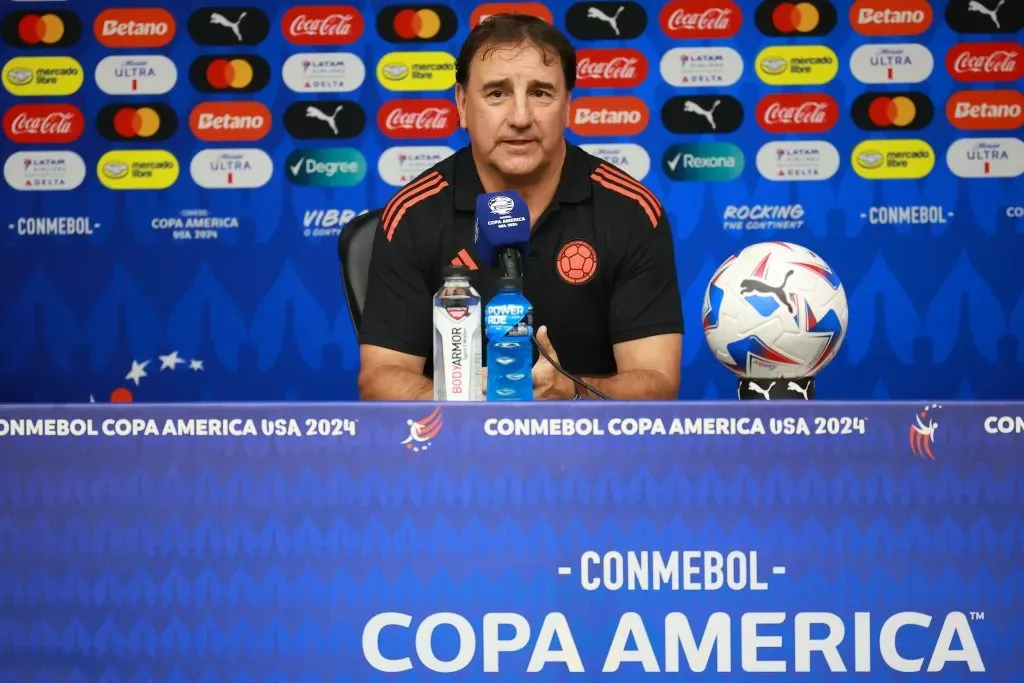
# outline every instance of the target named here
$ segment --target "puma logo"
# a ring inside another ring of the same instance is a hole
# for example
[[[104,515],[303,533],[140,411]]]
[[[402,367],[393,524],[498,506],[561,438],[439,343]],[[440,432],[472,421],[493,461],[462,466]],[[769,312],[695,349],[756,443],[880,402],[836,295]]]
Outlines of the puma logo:
[[[995,24],[996,28],[1001,30],[1001,25],[998,17],[998,13],[1005,0],[1000,0],[994,9],[989,9],[976,0],[972,0],[968,5],[968,11],[973,11],[987,15],[993,22]]]
[[[241,21],[246,17],[247,12],[243,11],[235,22],[232,22],[222,14],[214,11],[209,17],[211,25],[217,25],[231,30],[234,34],[239,42],[243,41],[243,37],[240,28]]]
[[[770,395],[769,393],[776,382],[774,381],[765,389],[764,389],[756,383],[752,381],[750,381],[747,386],[748,390],[754,391],[762,395],[765,400],[770,400]]]
[[[717,126],[714,117],[714,113],[721,101],[716,99],[710,108],[706,110],[697,103],[687,99],[684,103],[684,112],[699,115],[706,119],[713,130],[717,130]]]
[[[808,387],[802,387],[794,381],[790,381],[787,385],[787,389],[794,392],[801,394],[805,400],[809,400],[808,393]]]
[[[594,7],[588,7],[587,17],[591,19],[596,19],[609,24],[616,35],[620,35],[620,32],[617,21],[619,16],[625,8],[624,6],[619,6],[613,16],[609,16],[598,8]]]
[[[772,286],[761,280],[750,278],[743,279],[740,284],[740,291],[741,295],[745,295],[754,292],[773,295],[784,305],[785,305],[790,313],[794,313],[793,307],[784,289],[789,278],[795,272],[791,270],[786,273],[781,284],[777,286]]]
[[[338,105],[330,115],[314,106],[307,106],[305,113],[305,117],[325,122],[330,128],[335,136],[339,135],[336,119],[338,115],[343,109],[343,105]]]

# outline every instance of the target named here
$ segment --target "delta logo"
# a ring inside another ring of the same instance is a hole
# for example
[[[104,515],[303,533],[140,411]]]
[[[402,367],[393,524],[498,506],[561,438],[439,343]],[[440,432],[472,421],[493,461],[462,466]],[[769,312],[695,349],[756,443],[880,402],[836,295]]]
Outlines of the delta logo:
[[[769,0],[759,5],[754,16],[755,25],[762,34],[774,37],[820,37],[831,33],[837,23],[837,13],[833,5],[825,0],[807,0],[800,2],[791,2],[779,0]]]
[[[84,74],[81,64],[71,57],[16,57],[8,61],[3,67],[2,78],[4,89],[16,96],[64,96],[73,94],[80,89],[84,81]]]
[[[459,117],[457,109],[453,103],[447,100],[437,99],[403,100],[390,100],[381,106],[378,113],[378,126],[385,135],[398,139],[448,138],[458,130]]]
[[[180,168],[177,160],[170,152],[163,150],[113,150],[103,155],[97,163],[97,177],[105,187],[114,190],[161,190],[170,187],[178,179]]]
[[[576,88],[634,88],[646,80],[649,70],[647,58],[641,51],[630,48],[590,48],[577,51],[577,63]]]
[[[364,20],[361,14],[356,8],[345,5],[304,5],[289,8],[284,14],[281,21],[281,31],[289,42],[299,45],[344,45],[352,43],[362,36],[364,29]]]
[[[270,131],[272,124],[272,115],[269,109],[261,103],[253,101],[235,101],[231,102],[203,102],[193,108],[189,118],[189,123],[192,133],[200,140],[215,142],[255,141],[264,138]]]
[[[470,28],[477,26],[489,16],[508,13],[529,15],[537,17],[550,24],[554,24],[551,10],[544,4],[537,2],[501,2],[497,3],[485,3],[478,6],[472,11],[470,22]]]
[[[878,131],[898,129],[907,130],[919,130],[929,125],[934,117],[935,108],[929,97],[921,92],[908,91],[904,92],[864,93],[856,98],[851,107],[851,116],[855,124],[864,131]]]
[[[1014,130],[1024,126],[1024,95],[1018,90],[1005,89],[1001,90],[978,90],[956,92],[947,100],[946,111],[947,118],[954,127],[963,130]]]
[[[385,41],[396,43],[445,42],[453,38],[458,27],[458,18],[454,10],[442,5],[425,5],[419,6],[394,5],[383,8],[377,15],[376,25],[378,33]]]
[[[32,104],[16,105],[7,110],[3,118],[3,126],[5,134],[12,142],[19,144],[51,144],[70,143],[81,137],[85,127],[84,114],[74,105],[58,103],[51,104]]]
[[[933,11],[930,3],[926,0],[858,0],[850,7],[849,18],[853,30],[862,35],[876,37],[905,36],[914,36],[922,34],[930,28],[933,22]]]
[[[761,51],[755,61],[757,74],[763,82],[772,85],[821,85],[832,81],[838,73],[838,59],[834,51],[823,45],[773,46]]]
[[[935,153],[927,142],[917,139],[901,139],[883,140],[879,139],[863,141],[855,147],[851,155],[853,168],[858,175],[869,180],[919,179],[925,177],[933,170],[935,163]]]
[[[989,43],[964,43],[954,46],[946,55],[946,68],[955,80],[963,82],[1009,82],[1019,80],[1024,74],[1024,62],[1021,58],[1022,46],[1012,42],[993,42]]]
[[[96,39],[104,46],[115,48],[156,48],[168,45],[176,34],[176,24],[173,16],[166,10],[155,8],[116,8],[103,10],[96,18],[93,26]]]
[[[455,57],[446,52],[393,52],[386,55],[377,63],[377,79],[386,89],[394,91],[445,91],[455,86]]]
[[[113,141],[161,141],[170,138],[178,128],[178,118],[173,108],[161,102],[128,105],[110,104],[100,110],[97,117],[97,129],[103,138]]]
[[[714,39],[731,37],[738,33],[743,24],[743,14],[739,6],[731,0],[674,0],[663,7],[660,14],[660,24],[663,30],[668,36],[678,39]]]
[[[646,103],[636,96],[611,96],[609,97],[584,97],[576,98],[572,101],[570,113],[570,129],[577,134],[583,136],[630,136],[639,134],[648,126],[650,116]]]
[[[0,33],[7,44],[17,48],[27,49],[68,47],[78,43],[82,34],[82,23],[75,13],[64,10],[51,10],[43,12],[31,10],[9,12],[0,23]]]
[[[839,105],[832,96],[824,93],[792,94],[767,95],[759,102],[756,112],[756,118],[761,128],[770,133],[818,133],[830,131],[839,121]]]
[[[228,92],[239,93],[251,93],[260,91],[266,87],[270,78],[270,67],[264,58],[254,55],[208,55],[200,57],[193,62],[189,71],[190,81],[195,89],[204,93]]]

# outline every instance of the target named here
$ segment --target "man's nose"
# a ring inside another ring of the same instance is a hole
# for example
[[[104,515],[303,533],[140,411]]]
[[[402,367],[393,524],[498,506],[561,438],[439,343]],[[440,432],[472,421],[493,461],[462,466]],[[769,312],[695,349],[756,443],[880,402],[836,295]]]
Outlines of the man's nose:
[[[532,110],[528,95],[525,93],[519,93],[512,98],[511,109],[508,116],[510,125],[517,128],[524,128],[529,126],[532,120]]]

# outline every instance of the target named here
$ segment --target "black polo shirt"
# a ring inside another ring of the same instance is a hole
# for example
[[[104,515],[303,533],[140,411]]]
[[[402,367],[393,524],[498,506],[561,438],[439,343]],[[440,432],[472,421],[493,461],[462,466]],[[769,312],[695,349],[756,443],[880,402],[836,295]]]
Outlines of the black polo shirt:
[[[617,372],[612,344],[665,333],[682,333],[683,326],[672,236],[664,208],[647,188],[626,173],[568,142],[566,160],[553,202],[534,225],[523,269],[524,293],[533,306],[535,326],[547,325],[551,342],[565,371],[582,376],[608,376]],[[441,285],[445,267],[453,263],[466,265],[484,305],[495,295],[498,270],[480,261],[474,247],[474,222],[477,196],[484,191],[468,146],[430,168],[398,191],[384,208],[374,243],[367,294],[359,336],[360,343],[380,346],[427,358],[425,374],[432,377],[432,297]],[[540,356],[534,346],[534,362]]]

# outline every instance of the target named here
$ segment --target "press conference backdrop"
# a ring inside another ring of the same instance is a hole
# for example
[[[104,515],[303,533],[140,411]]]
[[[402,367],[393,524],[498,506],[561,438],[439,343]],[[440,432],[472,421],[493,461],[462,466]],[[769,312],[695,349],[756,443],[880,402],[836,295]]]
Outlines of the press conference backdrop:
[[[855,3],[701,0],[658,4],[637,2],[387,5],[378,3],[97,2],[4,0],[2,251],[0,299],[0,399],[8,402],[354,399],[359,352],[343,298],[335,247],[341,227],[354,215],[383,204],[415,175],[467,142],[454,110],[453,54],[481,16],[511,9],[543,16],[568,33],[579,49],[580,76],[573,106],[571,138],[645,182],[666,205],[674,233],[686,325],[682,398],[732,397],[736,381],[710,356],[701,333],[700,310],[705,286],[717,264],[749,243],[765,240],[795,241],[819,253],[842,278],[851,306],[845,346],[819,378],[819,398],[1019,398],[1024,381],[1024,270],[1020,266],[1024,212],[1020,29],[1024,23],[1021,0],[859,0]]]

